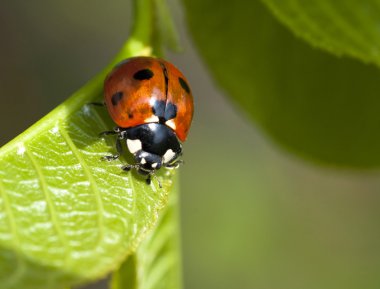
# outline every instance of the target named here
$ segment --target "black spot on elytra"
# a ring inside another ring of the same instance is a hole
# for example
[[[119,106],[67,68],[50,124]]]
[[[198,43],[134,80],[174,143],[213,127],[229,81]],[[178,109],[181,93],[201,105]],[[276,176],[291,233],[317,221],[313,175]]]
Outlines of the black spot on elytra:
[[[134,79],[139,80],[147,80],[153,77],[154,73],[149,69],[143,69],[138,71],[133,75]]]
[[[188,93],[190,93],[190,89],[187,83],[183,78],[179,77],[179,82],[182,88]]]
[[[168,102],[166,106],[165,112],[165,116],[164,116],[166,121],[172,119],[176,117],[177,113],[177,106],[174,104],[170,102]]]
[[[134,115],[132,113],[128,113],[128,117],[131,119],[133,119]]]
[[[165,113],[165,109],[166,105],[165,101],[155,101],[152,107],[152,110],[153,114],[160,118],[164,118]]]
[[[116,106],[120,101],[123,97],[123,92],[119,91],[121,92],[118,92],[112,95],[111,99],[112,105]]]
[[[154,115],[156,115],[159,119],[159,123],[164,123],[168,120],[175,118],[177,114],[177,106],[174,104],[170,102],[166,103],[165,101],[156,101],[152,107],[152,111]]]

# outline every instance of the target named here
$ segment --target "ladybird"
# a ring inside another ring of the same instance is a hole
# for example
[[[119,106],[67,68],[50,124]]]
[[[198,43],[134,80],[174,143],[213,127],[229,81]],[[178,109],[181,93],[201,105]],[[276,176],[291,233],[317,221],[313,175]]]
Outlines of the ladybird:
[[[126,60],[116,66],[107,76],[104,83],[104,102],[112,119],[117,126],[113,131],[102,132],[103,135],[114,134],[118,135],[116,143],[117,155],[105,156],[104,159],[109,160],[117,159],[122,153],[122,142],[124,141],[130,153],[134,156],[135,164],[129,164],[122,167],[125,172],[135,168],[139,174],[146,176],[146,182],[150,184],[151,178],[160,167],[177,168],[182,161],[182,143],[186,140],[193,117],[193,99],[190,87],[184,75],[172,64],[162,59],[150,57],[134,57]]]

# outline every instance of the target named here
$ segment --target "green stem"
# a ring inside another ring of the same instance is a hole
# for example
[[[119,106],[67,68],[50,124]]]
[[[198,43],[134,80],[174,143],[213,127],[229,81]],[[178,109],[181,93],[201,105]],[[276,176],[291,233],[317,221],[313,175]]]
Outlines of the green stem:
[[[152,41],[152,37],[154,30],[154,0],[134,0],[133,4],[135,13],[135,19],[133,23],[132,30],[131,34],[128,40],[117,55],[111,65],[112,66],[127,57],[137,56],[141,56],[143,55],[148,56],[152,55],[153,47]]]

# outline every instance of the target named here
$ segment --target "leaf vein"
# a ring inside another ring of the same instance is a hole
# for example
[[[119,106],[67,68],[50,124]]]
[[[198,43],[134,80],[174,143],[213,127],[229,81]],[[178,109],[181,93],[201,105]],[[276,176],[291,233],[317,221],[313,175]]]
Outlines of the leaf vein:
[[[65,141],[68,145],[79,162],[87,178],[94,193],[99,213],[97,214],[98,218],[99,235],[96,247],[99,246],[100,242],[104,239],[104,232],[105,228],[104,223],[104,211],[105,213],[103,202],[99,188],[97,183],[92,174],[88,165],[81,155],[81,153],[65,130],[64,128],[59,127],[59,131]]]
[[[13,246],[17,260],[17,268],[5,283],[9,286],[13,285],[19,278],[19,277],[23,275],[26,267],[25,260],[21,257],[20,246],[20,240],[16,229],[17,225],[15,219],[10,203],[7,192],[0,178],[0,195],[2,198],[4,203],[4,207],[8,220],[10,231],[14,241]]]
[[[44,174],[40,165],[29,148],[26,148],[25,151],[26,155],[27,155],[36,171],[39,183],[40,183],[41,191],[43,194],[46,201],[48,210],[51,217],[51,220],[60,240],[65,251],[64,263],[67,264],[68,258],[70,251],[71,251],[66,238],[62,229],[56,212],[54,206],[53,200],[51,199],[48,184],[44,176]]]
[[[355,45],[357,49],[363,50],[363,43],[366,43],[366,39],[358,32],[357,28],[352,25],[347,21],[341,13],[339,9],[335,9],[334,4],[326,1],[319,2],[321,10],[327,14],[330,18],[335,20],[330,24],[334,24],[340,33],[347,35],[347,40],[351,42],[351,45]]]

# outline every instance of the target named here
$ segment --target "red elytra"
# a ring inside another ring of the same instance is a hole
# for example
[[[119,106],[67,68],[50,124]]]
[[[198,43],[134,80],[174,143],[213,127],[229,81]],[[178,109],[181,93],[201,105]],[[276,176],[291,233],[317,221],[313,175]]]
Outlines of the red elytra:
[[[150,57],[134,57],[127,60],[116,66],[105,80],[104,89],[104,98],[109,113],[114,122],[121,128],[128,128],[147,123],[161,122],[173,129],[179,139],[183,142],[186,140],[192,120],[194,107],[192,94],[185,76],[172,64],[162,59]]]

